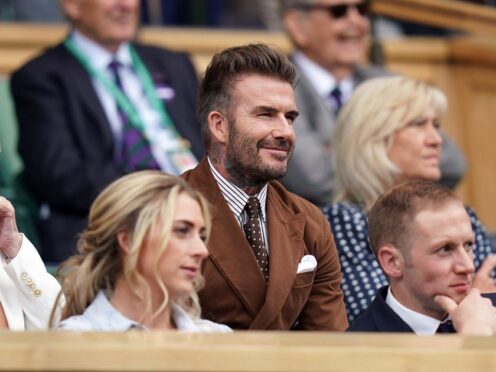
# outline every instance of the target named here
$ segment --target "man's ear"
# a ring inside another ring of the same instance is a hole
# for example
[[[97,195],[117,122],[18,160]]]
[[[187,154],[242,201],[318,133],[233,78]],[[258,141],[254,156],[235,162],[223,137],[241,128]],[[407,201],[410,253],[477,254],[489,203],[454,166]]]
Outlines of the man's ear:
[[[292,40],[296,46],[300,47],[304,47],[307,43],[308,36],[306,32],[306,27],[308,21],[306,17],[302,12],[295,9],[289,9],[283,16],[283,24],[285,29]]]
[[[398,278],[403,275],[404,259],[403,255],[399,249],[392,245],[387,244],[381,247],[378,252],[377,259],[382,269],[387,277],[394,278]]]
[[[129,236],[127,232],[123,231],[122,231],[117,234],[117,240],[119,245],[119,249],[123,255],[127,255],[129,252]]]
[[[71,20],[74,21],[78,20],[80,16],[80,0],[59,0],[60,6],[65,16]]]
[[[208,123],[211,135],[211,136],[215,138],[216,142],[224,144],[227,143],[229,134],[229,124],[227,118],[221,113],[217,111],[211,111],[208,116]]]

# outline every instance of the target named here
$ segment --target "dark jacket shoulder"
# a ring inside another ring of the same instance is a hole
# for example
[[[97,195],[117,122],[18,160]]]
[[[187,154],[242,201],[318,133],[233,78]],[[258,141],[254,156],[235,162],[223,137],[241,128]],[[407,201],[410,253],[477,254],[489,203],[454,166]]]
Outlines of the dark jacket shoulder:
[[[347,331],[350,332],[402,332],[413,333],[414,331],[392,310],[386,302],[386,298],[389,286],[383,286],[377,293],[373,301],[365,311],[350,326]]]

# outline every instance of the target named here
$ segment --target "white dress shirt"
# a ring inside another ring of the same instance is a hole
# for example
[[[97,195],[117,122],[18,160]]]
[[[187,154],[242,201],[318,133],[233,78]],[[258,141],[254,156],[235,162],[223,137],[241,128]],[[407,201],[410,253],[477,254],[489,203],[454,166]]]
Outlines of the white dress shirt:
[[[223,177],[214,167],[209,157],[207,157],[211,172],[219,187],[222,194],[243,232],[244,233],[243,227],[246,223],[248,219],[248,215],[244,209],[250,196],[238,187]],[[269,254],[269,249],[266,216],[266,202],[268,185],[265,184],[258,194],[254,195],[260,200],[261,212],[259,219],[262,232],[262,237],[265,249]]]
[[[393,311],[418,335],[434,335],[438,328],[441,323],[441,321],[432,317],[419,313],[408,308],[401,304],[394,296],[389,286],[388,291],[386,298],[386,302]]]

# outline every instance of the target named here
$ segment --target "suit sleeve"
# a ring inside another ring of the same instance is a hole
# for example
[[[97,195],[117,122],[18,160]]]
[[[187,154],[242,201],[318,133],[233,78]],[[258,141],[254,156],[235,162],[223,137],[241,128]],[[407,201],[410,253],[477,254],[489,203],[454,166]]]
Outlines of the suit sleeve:
[[[3,261],[3,268],[14,284],[18,292],[18,296],[24,314],[26,329],[39,330],[48,328],[48,323],[52,308],[56,298],[61,288],[58,282],[52,275],[48,273],[36,249],[24,235],[21,248],[17,256],[8,263]]]
[[[322,214],[320,222],[319,238],[315,240],[314,254],[318,263],[312,289],[307,302],[298,320],[298,329],[309,330],[345,331],[348,327],[348,323],[343,298],[343,294],[340,288],[341,277],[342,277],[340,264],[333,236],[328,222]]]
[[[79,213],[86,213],[92,201],[103,187],[120,176],[121,172],[113,163],[111,154],[106,160],[101,155],[101,134],[95,132],[95,127],[88,119],[91,113],[85,112],[76,93],[78,87],[72,86],[54,69],[29,65],[13,75],[11,85],[19,127],[19,151],[24,162],[26,179],[31,189],[40,200],[63,210]],[[84,152],[83,147],[91,147],[95,149],[94,153]]]
[[[288,167],[288,171],[282,181],[289,190],[318,205],[324,205],[330,202],[331,198],[333,182],[333,174],[332,159],[330,147],[324,146],[318,132],[313,129],[308,117],[302,113],[294,123],[294,127],[297,139],[294,151]]]

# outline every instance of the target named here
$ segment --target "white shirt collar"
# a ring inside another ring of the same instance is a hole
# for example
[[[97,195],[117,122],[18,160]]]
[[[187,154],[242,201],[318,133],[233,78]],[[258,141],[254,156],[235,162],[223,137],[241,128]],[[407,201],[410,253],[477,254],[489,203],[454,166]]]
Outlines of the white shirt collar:
[[[300,51],[295,51],[293,55],[293,60],[294,62],[304,74],[319,95],[325,99],[329,96],[330,92],[338,85],[342,93],[343,102],[346,102],[351,96],[353,89],[353,80],[351,76],[338,82],[334,77],[334,76],[321,66],[310,59]]]
[[[132,66],[132,61],[129,49],[129,43],[122,43],[115,54],[111,53],[96,42],[87,37],[77,30],[73,30],[70,36],[77,48],[85,55],[86,55],[89,61],[94,68],[100,71],[105,71],[110,63],[114,58],[125,66],[130,67]]]
[[[388,292],[386,298],[386,302],[389,307],[418,335],[434,335],[441,322],[440,320],[431,317],[417,312],[410,309],[401,304],[394,296],[391,291],[391,287],[389,285]]]
[[[216,181],[225,200],[236,218],[239,218],[243,211],[250,196],[241,189],[223,177],[214,167],[209,157],[207,157],[208,163],[213,176]],[[259,199],[260,203],[263,221],[266,221],[266,203],[268,186],[266,183],[256,196]]]
[[[131,320],[126,317],[112,305],[104,291],[99,291],[94,300],[85,311],[83,316],[94,325],[96,329],[115,331],[127,331],[133,329],[149,330],[148,328],[135,321]],[[191,318],[185,310],[175,303],[171,303],[171,316],[174,321],[178,331],[189,332],[200,332],[208,330],[219,331],[229,331],[228,326],[220,325],[204,320]]]

